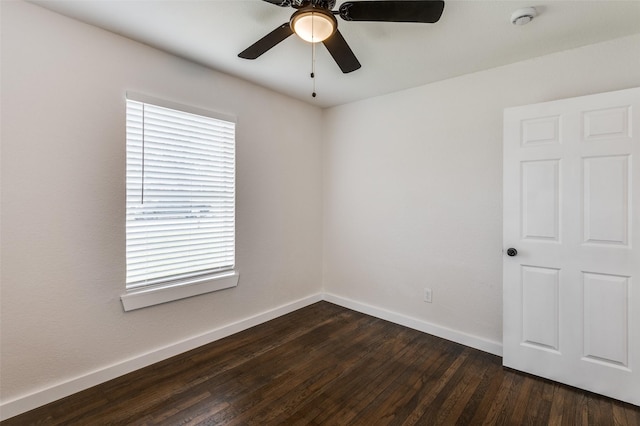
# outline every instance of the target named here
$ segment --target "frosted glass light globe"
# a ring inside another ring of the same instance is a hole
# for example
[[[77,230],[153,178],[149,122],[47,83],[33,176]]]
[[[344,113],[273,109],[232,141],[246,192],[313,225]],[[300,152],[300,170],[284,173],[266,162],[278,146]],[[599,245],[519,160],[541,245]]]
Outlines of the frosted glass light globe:
[[[314,43],[324,41],[334,33],[336,28],[335,19],[332,17],[320,12],[310,11],[303,11],[294,15],[291,22],[291,26],[293,30],[299,37],[308,42]]]

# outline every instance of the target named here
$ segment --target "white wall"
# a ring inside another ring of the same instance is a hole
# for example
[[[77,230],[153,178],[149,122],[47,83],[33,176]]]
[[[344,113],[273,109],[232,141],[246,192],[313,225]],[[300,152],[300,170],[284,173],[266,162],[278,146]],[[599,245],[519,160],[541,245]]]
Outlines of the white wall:
[[[324,241],[323,277],[325,292],[394,313],[499,343],[502,335],[502,112],[507,107],[640,86],[640,34],[530,60],[388,95],[325,110],[324,177]],[[423,302],[423,287],[433,288],[433,304]]]
[[[238,79],[202,67],[24,2],[2,1],[2,165],[2,236],[0,394],[5,402],[207,332],[319,292],[321,288],[321,110]],[[236,288],[125,313],[119,298],[125,287],[125,94],[127,90],[237,116],[237,265],[241,278]]]

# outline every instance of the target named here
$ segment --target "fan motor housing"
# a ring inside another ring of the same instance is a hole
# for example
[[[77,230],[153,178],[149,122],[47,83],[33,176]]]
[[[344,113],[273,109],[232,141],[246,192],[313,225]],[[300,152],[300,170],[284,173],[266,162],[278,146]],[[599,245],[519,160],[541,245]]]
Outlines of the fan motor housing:
[[[290,1],[290,5],[295,8],[299,9],[304,8],[309,6],[313,6],[330,10],[335,6],[336,0],[294,0]]]

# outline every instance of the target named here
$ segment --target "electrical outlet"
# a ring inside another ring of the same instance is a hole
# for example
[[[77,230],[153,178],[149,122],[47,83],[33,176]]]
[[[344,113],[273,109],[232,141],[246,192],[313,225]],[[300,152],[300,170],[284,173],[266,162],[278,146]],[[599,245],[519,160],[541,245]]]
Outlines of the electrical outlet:
[[[431,303],[432,303],[432,290],[429,288],[424,288],[424,302]]]

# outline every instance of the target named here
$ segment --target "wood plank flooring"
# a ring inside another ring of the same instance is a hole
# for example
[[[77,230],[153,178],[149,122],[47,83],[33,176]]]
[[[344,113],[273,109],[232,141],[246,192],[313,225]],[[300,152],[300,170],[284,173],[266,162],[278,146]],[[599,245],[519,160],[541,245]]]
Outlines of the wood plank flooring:
[[[498,357],[324,302],[320,302],[264,324],[132,373],[2,422],[1,426],[22,425],[345,425],[640,425],[640,408],[576,389],[503,368]]]

